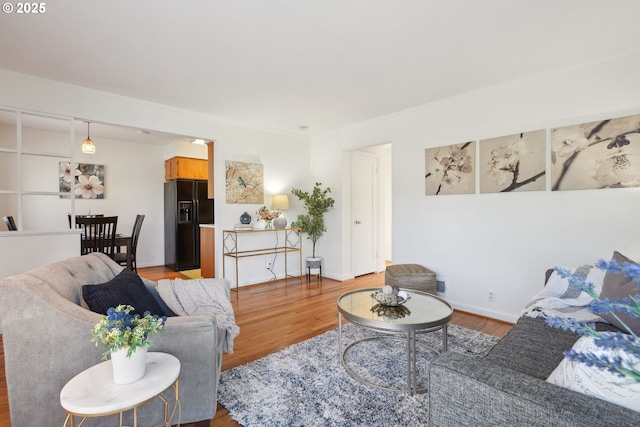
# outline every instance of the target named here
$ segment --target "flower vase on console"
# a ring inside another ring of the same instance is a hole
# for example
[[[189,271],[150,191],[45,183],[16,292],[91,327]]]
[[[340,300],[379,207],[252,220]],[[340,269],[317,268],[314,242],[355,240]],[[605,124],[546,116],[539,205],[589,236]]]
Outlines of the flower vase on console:
[[[268,210],[265,205],[256,212],[259,220],[264,220],[266,223],[265,229],[270,230],[274,229],[273,220],[279,216],[280,212],[275,210]]]

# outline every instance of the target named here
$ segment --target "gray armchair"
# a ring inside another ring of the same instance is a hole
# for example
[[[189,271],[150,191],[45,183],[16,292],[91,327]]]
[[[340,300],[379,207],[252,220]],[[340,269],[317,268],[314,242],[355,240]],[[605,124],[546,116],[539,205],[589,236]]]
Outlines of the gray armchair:
[[[123,268],[101,252],[59,262],[19,275],[0,280],[0,330],[4,347],[6,378],[12,427],[62,425],[66,416],[59,403],[60,391],[67,381],[83,370],[101,361],[102,348],[91,342],[91,328],[98,322],[100,315],[89,310],[82,298],[82,285],[104,283],[115,277]],[[154,336],[154,345],[148,350],[171,353],[181,361],[180,394],[183,424],[212,419],[216,410],[218,385],[221,366],[223,341],[214,316],[168,317],[166,333]],[[162,418],[163,404],[157,399],[141,407],[138,413],[139,426],[153,425]],[[115,425],[113,416],[91,421],[90,426]],[[143,280],[148,288],[157,296],[153,282]],[[131,419],[124,418],[127,423],[132,424]]]

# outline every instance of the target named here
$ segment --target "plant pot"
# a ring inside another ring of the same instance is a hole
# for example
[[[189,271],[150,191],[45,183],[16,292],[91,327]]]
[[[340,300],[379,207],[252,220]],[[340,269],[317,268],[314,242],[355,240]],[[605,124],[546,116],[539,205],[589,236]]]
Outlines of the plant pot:
[[[148,347],[139,347],[132,353],[131,357],[127,357],[127,353],[128,349],[124,348],[116,351],[111,352],[111,359],[113,371],[113,375],[114,383],[119,384],[127,384],[132,383],[140,379],[145,375],[146,367],[146,358]]]
[[[307,267],[309,274],[321,274],[322,258],[318,257],[307,257],[306,259]]]

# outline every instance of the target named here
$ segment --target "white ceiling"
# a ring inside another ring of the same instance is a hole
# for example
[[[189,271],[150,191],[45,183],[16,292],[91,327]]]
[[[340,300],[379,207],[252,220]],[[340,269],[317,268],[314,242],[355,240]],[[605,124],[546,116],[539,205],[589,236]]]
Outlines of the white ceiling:
[[[208,114],[225,121],[288,132],[298,132],[299,125],[307,125],[309,136],[505,81],[575,65],[640,48],[640,0],[351,0],[112,0],[106,1],[58,0],[45,2],[46,10],[43,14],[20,15],[3,13],[0,17],[0,68]]]

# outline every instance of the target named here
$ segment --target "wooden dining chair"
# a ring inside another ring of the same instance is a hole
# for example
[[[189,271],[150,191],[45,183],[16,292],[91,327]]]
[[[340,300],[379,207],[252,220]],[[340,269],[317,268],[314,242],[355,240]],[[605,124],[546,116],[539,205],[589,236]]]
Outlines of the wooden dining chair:
[[[117,252],[115,254],[114,260],[121,265],[127,266],[127,260],[128,256],[130,256],[132,268],[133,272],[137,272],[137,267],[136,256],[138,240],[140,232],[145,215],[138,214],[135,220],[131,236],[131,250],[130,254]]]
[[[11,216],[4,216],[3,219],[9,231],[17,231],[18,229],[15,222],[13,217]]]
[[[115,242],[118,216],[112,216],[110,217],[76,217],[76,224],[82,229],[81,238],[81,254],[84,255],[93,252],[101,252],[114,259],[115,249]]]
[[[104,214],[98,214],[94,215],[76,215],[76,228],[80,228],[80,226],[78,223],[77,219],[81,217],[104,217]],[[72,219],[71,214],[68,214],[68,219],[69,227],[71,230],[72,226]]]

